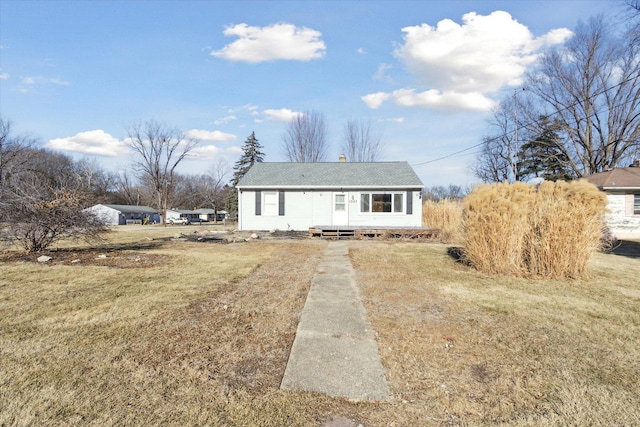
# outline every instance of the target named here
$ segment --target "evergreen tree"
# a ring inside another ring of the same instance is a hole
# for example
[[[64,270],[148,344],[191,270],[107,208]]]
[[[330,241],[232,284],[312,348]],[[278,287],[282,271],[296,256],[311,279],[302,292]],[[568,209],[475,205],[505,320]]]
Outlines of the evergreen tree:
[[[263,162],[265,154],[260,150],[264,149],[255,136],[255,132],[253,132],[245,141],[243,147],[243,153],[239,160],[235,164],[233,178],[230,185],[234,188],[255,162]],[[238,200],[237,191],[232,191],[229,192],[227,200],[227,213],[230,218],[237,218]]]
[[[544,116],[540,118],[542,130],[536,137],[527,143],[523,144],[518,155],[518,170],[520,180],[537,177],[542,178],[548,181],[554,181],[563,180],[568,181],[576,177],[569,165],[569,156],[564,150],[563,145],[558,133],[561,129],[561,124],[557,121],[549,122],[548,117]]]

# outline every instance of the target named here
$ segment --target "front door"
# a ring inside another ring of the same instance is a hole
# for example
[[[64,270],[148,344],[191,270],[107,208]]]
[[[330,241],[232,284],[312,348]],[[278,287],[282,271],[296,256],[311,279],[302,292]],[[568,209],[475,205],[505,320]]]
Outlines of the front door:
[[[333,193],[333,225],[348,225],[348,193],[344,192],[339,193]]]

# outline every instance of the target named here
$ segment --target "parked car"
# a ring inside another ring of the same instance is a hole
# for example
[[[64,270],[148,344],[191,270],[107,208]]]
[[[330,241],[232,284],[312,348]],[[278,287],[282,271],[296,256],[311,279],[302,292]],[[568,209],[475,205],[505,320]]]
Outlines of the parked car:
[[[180,224],[187,225],[190,223],[189,219],[180,217],[181,218],[170,218],[166,221],[170,224]]]

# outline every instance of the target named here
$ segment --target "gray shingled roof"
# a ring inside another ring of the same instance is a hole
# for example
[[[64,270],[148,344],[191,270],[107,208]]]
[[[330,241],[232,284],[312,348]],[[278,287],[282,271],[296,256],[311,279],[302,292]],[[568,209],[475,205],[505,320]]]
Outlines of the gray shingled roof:
[[[279,163],[264,162],[255,163],[239,182],[236,188],[363,188],[422,188],[423,184],[410,165],[406,162],[368,162],[364,163],[348,162],[296,163]]]
[[[122,213],[131,213],[138,214],[136,213],[156,214],[159,212],[155,209],[147,206],[125,205],[106,204],[102,205],[121,212]]]

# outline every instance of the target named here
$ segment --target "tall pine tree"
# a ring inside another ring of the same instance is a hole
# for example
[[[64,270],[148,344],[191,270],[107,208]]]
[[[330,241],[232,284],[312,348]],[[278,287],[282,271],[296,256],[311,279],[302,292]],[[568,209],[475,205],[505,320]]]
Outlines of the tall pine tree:
[[[570,160],[568,155],[565,151],[558,134],[561,128],[561,124],[557,120],[550,122],[548,117],[543,116],[539,118],[542,129],[541,132],[532,140],[522,145],[520,152],[518,154],[519,161],[518,166],[519,175],[521,180],[531,179],[535,177],[542,178],[548,181],[555,181],[562,180],[569,181],[576,177],[570,166]]]
[[[230,218],[237,218],[238,202],[238,196],[235,187],[243,176],[244,176],[254,163],[259,162],[263,162],[265,154],[260,150],[264,149],[255,136],[255,132],[253,132],[245,141],[243,147],[243,153],[239,160],[235,164],[233,178],[231,182],[232,189],[229,193],[226,205],[227,213]]]

